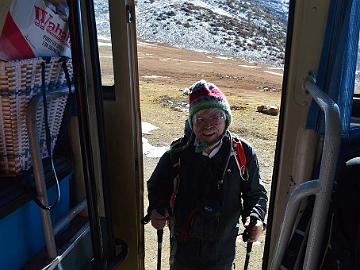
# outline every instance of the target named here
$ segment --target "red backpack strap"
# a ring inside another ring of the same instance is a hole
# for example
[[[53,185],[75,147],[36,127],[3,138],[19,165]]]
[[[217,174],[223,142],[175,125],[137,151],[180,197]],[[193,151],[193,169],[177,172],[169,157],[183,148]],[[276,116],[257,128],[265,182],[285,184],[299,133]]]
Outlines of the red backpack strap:
[[[236,158],[237,162],[239,165],[240,170],[242,175],[244,175],[246,168],[246,158],[244,149],[242,144],[240,140],[238,139],[234,139],[233,141],[233,145]]]

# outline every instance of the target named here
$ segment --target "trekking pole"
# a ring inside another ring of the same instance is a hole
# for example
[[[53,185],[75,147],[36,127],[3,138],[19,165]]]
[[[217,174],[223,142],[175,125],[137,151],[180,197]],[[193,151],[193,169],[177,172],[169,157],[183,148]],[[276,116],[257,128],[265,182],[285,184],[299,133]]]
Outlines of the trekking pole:
[[[158,246],[157,263],[157,270],[161,270],[161,260],[162,254],[161,256],[162,250],[163,233],[163,229],[158,229],[157,232],[157,242]],[[151,219],[149,214],[147,214],[141,221],[141,223],[145,225],[145,224],[149,223]],[[165,211],[161,211],[160,214],[165,215],[166,209]]]
[[[163,232],[164,232],[163,228],[157,230],[157,238],[158,248],[157,265],[157,270],[161,270],[161,258],[163,237]],[[161,209],[163,210],[158,211],[160,215],[164,216],[168,216],[168,212],[167,209]]]
[[[162,249],[163,233],[163,229],[159,229],[158,231],[157,229],[157,238],[158,248],[157,265],[157,270],[161,270],[161,257]]]
[[[248,227],[254,226],[256,225],[257,221],[257,219],[252,217],[250,219],[250,223],[249,225],[245,230],[243,234],[243,241],[246,242],[247,242],[246,251],[246,253],[244,265],[244,270],[247,270],[249,265],[250,257],[252,249],[253,242],[248,242],[250,236],[249,235]]]
[[[244,266],[244,270],[247,270],[248,268],[248,266],[249,262],[252,249],[253,242],[247,242],[246,250],[246,254]]]

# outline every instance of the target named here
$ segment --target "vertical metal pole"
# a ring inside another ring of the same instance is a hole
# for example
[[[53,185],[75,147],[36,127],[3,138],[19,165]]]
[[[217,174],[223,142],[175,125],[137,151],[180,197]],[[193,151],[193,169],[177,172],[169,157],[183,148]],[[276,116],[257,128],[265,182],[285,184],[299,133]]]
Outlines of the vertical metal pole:
[[[38,98],[34,98],[31,103],[26,115],[27,119],[26,123],[29,139],[34,178],[35,178],[35,184],[37,197],[43,205],[48,205],[47,190],[45,182],[45,178],[44,173],[40,151],[38,143],[38,135],[36,129],[36,112],[39,99]],[[57,253],[55,240],[51,218],[49,210],[44,209],[40,208],[40,211],[43,228],[47,251],[49,258],[53,259],[57,257]]]
[[[340,146],[340,114],[338,106],[334,101],[317,87],[309,78],[304,85],[323,112],[325,117],[325,136],[319,175],[320,190],[316,197],[309,233],[303,269],[310,270],[317,269],[319,261],[320,252],[326,226],[326,222],[330,204],[338,157]]]

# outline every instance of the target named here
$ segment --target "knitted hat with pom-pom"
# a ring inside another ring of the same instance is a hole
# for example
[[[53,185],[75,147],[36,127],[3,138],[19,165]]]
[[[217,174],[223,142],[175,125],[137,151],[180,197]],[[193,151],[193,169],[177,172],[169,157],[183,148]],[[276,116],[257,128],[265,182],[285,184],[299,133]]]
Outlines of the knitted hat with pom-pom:
[[[189,102],[189,124],[192,129],[192,124],[193,116],[198,112],[202,110],[211,109],[220,109],[224,111],[226,115],[226,129],[230,125],[231,121],[231,113],[229,104],[226,97],[223,93],[215,84],[209,83],[204,80],[200,80],[194,84],[190,87]]]

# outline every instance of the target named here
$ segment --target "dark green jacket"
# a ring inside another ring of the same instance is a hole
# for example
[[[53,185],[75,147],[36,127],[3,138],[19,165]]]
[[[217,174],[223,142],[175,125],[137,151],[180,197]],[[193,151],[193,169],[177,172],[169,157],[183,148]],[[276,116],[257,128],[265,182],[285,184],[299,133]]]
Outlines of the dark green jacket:
[[[235,253],[235,241],[238,234],[240,216],[244,219],[248,216],[253,216],[264,221],[267,201],[266,191],[261,183],[257,158],[251,146],[246,141],[241,140],[245,153],[248,179],[242,179],[235,158],[231,153],[230,135],[228,132],[223,139],[223,144],[220,150],[212,159],[194,151],[193,140],[186,144],[186,139],[178,140],[168,152],[163,155],[148,182],[149,212],[155,209],[170,209],[170,198],[174,191],[173,180],[176,175],[180,175],[180,182],[172,215],[173,219],[172,234],[176,243],[176,260],[187,266],[200,266],[223,264],[233,261]],[[180,165],[178,169],[173,164],[180,160]]]

